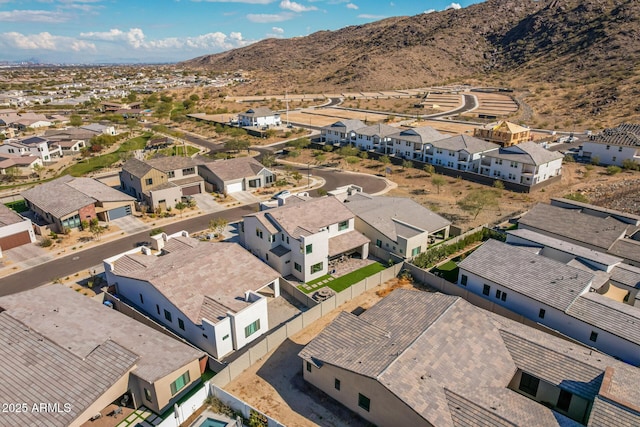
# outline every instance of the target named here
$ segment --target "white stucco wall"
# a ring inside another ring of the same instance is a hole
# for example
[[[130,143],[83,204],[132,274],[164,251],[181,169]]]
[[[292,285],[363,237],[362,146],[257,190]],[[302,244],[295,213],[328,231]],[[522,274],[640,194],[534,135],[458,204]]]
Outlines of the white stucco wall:
[[[609,149],[607,149],[607,145],[587,141],[582,144],[582,149],[579,154],[582,156],[590,152],[590,159],[599,158],[599,163],[605,165],[614,165],[621,166],[625,159],[631,159],[640,164],[640,153],[638,147],[609,145]]]

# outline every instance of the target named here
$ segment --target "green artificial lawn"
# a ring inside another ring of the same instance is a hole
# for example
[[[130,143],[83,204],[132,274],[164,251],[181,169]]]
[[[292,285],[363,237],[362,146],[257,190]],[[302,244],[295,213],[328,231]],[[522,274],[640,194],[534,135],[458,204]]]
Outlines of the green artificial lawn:
[[[459,269],[456,263],[452,261],[447,261],[447,262],[437,267],[434,267],[431,272],[439,276],[452,283],[456,283],[458,278],[458,273]]]
[[[328,286],[336,292],[340,292],[354,284],[381,271],[385,270],[387,266],[376,262],[360,269],[352,272],[328,282],[326,286]],[[327,275],[307,283],[307,285],[313,284],[333,276]],[[307,294],[317,291],[319,288],[307,290],[301,285],[298,289]]]

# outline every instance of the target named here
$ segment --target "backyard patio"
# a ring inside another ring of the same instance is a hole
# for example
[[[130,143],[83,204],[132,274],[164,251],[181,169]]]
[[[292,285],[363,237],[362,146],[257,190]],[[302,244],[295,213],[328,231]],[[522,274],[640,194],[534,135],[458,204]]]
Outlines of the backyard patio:
[[[297,288],[307,294],[315,292],[324,287],[328,287],[336,292],[340,292],[352,285],[374,274],[387,268],[387,267],[375,259],[370,258],[366,259],[346,257],[341,257],[329,262],[329,274],[309,282],[300,284]]]

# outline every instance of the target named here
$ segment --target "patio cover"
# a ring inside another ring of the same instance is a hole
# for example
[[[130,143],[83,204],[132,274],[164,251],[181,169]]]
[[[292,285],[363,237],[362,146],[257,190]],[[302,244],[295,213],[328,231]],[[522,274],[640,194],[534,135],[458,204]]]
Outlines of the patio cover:
[[[369,243],[369,239],[358,231],[353,230],[343,234],[333,237],[329,239],[329,253],[328,255],[330,258],[341,254],[350,250],[358,248]]]

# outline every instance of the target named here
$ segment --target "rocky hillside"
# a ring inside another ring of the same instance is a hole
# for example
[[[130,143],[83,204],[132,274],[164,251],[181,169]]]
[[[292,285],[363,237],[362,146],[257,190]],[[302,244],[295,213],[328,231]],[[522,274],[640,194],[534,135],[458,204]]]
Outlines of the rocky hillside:
[[[293,91],[376,90],[424,86],[449,82],[503,85],[515,88],[522,100],[534,107],[535,117],[525,118],[534,121],[553,121],[547,125],[559,127],[591,120],[607,126],[620,121],[640,121],[640,2],[636,0],[490,0],[466,8],[407,17],[395,17],[365,25],[348,27],[337,31],[323,31],[295,39],[268,39],[243,48],[186,61],[183,66],[219,71],[246,70],[263,83],[261,87]]]

